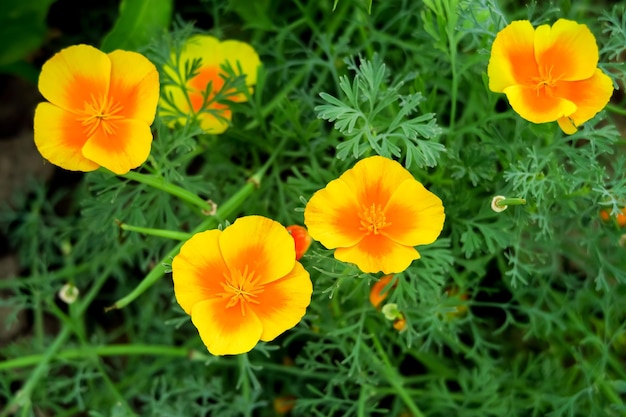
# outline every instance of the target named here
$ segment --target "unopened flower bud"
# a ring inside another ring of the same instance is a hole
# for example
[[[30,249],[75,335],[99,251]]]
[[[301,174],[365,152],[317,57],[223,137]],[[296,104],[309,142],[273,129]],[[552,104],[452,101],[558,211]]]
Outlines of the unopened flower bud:
[[[296,260],[299,260],[307,251],[311,244],[312,240],[306,228],[302,226],[298,225],[293,225],[285,227],[295,241]]]
[[[66,283],[68,284],[63,285],[61,289],[59,290],[58,295],[61,300],[67,304],[73,304],[77,299],[79,294],[79,290],[71,283]]]

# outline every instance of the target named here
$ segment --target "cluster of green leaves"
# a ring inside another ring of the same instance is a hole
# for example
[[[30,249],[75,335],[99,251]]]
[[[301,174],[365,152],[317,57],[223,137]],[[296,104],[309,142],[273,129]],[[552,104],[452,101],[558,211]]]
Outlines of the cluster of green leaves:
[[[170,262],[168,255],[177,242],[120,229],[115,221],[139,227],[190,232],[207,219],[198,207],[146,184],[100,172],[88,173],[74,189],[53,191],[40,184],[0,217],[25,266],[24,277],[0,285],[14,294],[5,304],[33,311],[33,335],[1,348],[0,398],[27,416],[42,411],[59,416],[150,415],[273,416],[273,399],[287,395],[297,398],[291,415],[316,416],[617,416],[625,414],[626,370],[626,257],[619,241],[625,231],[598,218],[599,208],[608,207],[615,215],[626,203],[624,143],[611,119],[620,108],[612,105],[573,136],[564,136],[555,124],[535,125],[518,117],[502,96],[488,91],[486,75],[489,48],[497,32],[510,20],[528,18],[536,25],[564,17],[591,24],[601,46],[603,65],[619,81],[625,69],[613,61],[626,43],[625,11],[620,6],[608,11],[590,3],[522,6],[515,2],[440,0],[397,0],[369,5],[360,0],[305,2],[272,0],[219,2],[203,1],[203,13],[213,17],[212,34],[223,39],[235,36],[255,46],[264,64],[249,102],[236,106],[231,127],[220,137],[202,134],[192,121],[184,126],[168,127],[180,114],[158,116],[151,155],[140,171],[153,180],[175,185],[221,206],[240,190],[252,174],[266,167],[260,187],[228,217],[215,220],[224,224],[239,214],[262,214],[286,224],[302,223],[302,209],[309,197],[365,155],[380,154],[404,161],[405,166],[445,203],[446,223],[441,237],[432,245],[418,248],[422,257],[395,278],[386,303],[395,303],[408,323],[401,333],[368,300],[369,289],[381,274],[367,274],[334,259],[331,252],[315,244],[302,260],[314,283],[314,297],[303,321],[292,330],[240,357],[209,357],[189,319],[175,303],[169,278],[158,281],[125,308],[104,314],[102,309],[132,291],[153,268]],[[159,68],[164,85],[183,85],[201,63],[175,61],[181,44],[197,30],[183,23],[144,49]],[[78,302],[67,307],[54,296],[65,281],[74,282],[82,292]],[[527,203],[496,214],[489,206],[493,195],[525,198]],[[51,316],[60,327],[58,334],[46,333],[43,323]]]

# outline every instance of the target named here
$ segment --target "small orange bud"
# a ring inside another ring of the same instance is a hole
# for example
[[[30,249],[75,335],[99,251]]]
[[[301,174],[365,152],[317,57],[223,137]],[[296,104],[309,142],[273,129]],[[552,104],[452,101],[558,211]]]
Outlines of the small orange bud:
[[[295,405],[296,397],[292,395],[287,395],[283,396],[274,398],[273,402],[273,406],[276,413],[282,415],[287,413],[293,409]]]
[[[401,318],[394,320],[393,325],[394,329],[395,329],[400,332],[404,331],[406,328],[406,319],[404,318]]]
[[[302,226],[296,225],[286,226],[287,230],[290,234],[294,240],[295,244],[296,256],[296,260],[299,260],[306,252],[311,244],[312,240],[306,228]]]
[[[379,308],[380,304],[387,298],[389,291],[383,291],[392,279],[394,275],[390,274],[383,277],[378,281],[373,284],[370,291],[369,299],[371,303],[375,308]],[[395,282],[392,288],[396,286]]]
[[[615,220],[617,224],[620,228],[626,227],[626,207],[622,208],[620,213],[617,214],[617,216],[612,216],[611,217],[610,210],[606,209],[601,209],[599,213],[600,218],[604,221],[606,222],[610,221],[611,218],[615,218]]]

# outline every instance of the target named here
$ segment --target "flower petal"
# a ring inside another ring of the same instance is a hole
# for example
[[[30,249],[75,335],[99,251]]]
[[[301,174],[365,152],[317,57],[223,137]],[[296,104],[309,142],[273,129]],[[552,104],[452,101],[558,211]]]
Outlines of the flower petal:
[[[442,231],[445,217],[442,201],[436,195],[429,191],[420,183],[412,178],[402,182],[390,199],[384,211],[387,219],[390,224],[381,230],[382,234],[397,243],[408,246],[413,246],[433,243]]]
[[[293,270],[281,279],[266,284],[263,292],[256,297],[257,304],[248,304],[262,323],[263,331],[260,337],[261,341],[270,341],[297,324],[304,315],[311,299],[312,289],[312,284],[308,273],[299,262],[295,262]]]
[[[348,248],[339,248],[335,250],[335,258],[341,261],[353,263],[357,265],[361,271],[368,273],[375,273],[381,271],[386,274],[397,273],[404,271],[411,263],[414,259],[419,259],[420,255],[413,247],[401,245],[389,239],[382,235],[372,235],[366,237],[356,245]]]
[[[258,54],[253,47],[246,43],[234,40],[226,40],[220,44],[224,61],[221,65],[230,65],[235,74],[242,74],[246,76],[245,82],[250,88],[250,93],[252,93],[252,86],[256,85],[258,69],[261,64]],[[233,101],[242,102],[247,101],[247,97],[243,94],[229,98]]]
[[[83,148],[83,155],[87,158],[93,161],[117,174],[125,174],[131,169],[135,168],[145,162],[149,155],[152,141],[152,134],[150,128],[145,122],[132,119],[123,119],[110,122],[113,124],[114,134],[107,134],[102,127],[95,130],[94,135],[88,140]]]
[[[412,175],[399,163],[391,159],[380,156],[372,156],[359,161],[353,168],[347,171],[340,177],[350,189],[355,190],[357,194],[357,199],[360,207],[366,206],[377,205],[384,207],[401,182],[408,179],[413,179]]]
[[[277,280],[286,275],[294,268],[295,260],[295,251],[293,240],[285,228],[279,223],[261,216],[248,216],[239,218],[230,226],[225,229],[219,239],[219,244],[225,262],[230,272],[247,270],[254,274],[256,280],[261,285]]]
[[[172,277],[174,284],[174,290],[177,301],[186,313],[190,315],[194,305],[207,299],[220,298],[218,294],[224,291],[221,284],[228,273],[227,267],[223,260],[219,246],[219,236],[223,233],[219,230],[211,230],[195,234],[182,246],[179,254],[174,257],[172,264]]]
[[[304,213],[304,222],[307,227],[312,238],[323,244],[326,248],[331,249],[338,247],[352,246],[357,243],[365,236],[365,232],[362,228],[358,214],[360,210],[356,195],[356,189],[350,187],[340,178],[329,182],[325,188],[317,191],[307,203]]]
[[[200,123],[200,127],[206,132],[210,134],[220,134],[227,130],[230,125],[230,121],[232,117],[232,113],[230,109],[226,108],[216,108],[215,104],[211,108],[200,112],[197,116]]]
[[[244,305],[243,312],[239,304],[231,307],[226,307],[229,300],[225,299],[211,299],[194,304],[191,314],[193,323],[196,327],[202,340],[210,353],[214,355],[234,355],[249,352],[258,342],[263,330],[261,322],[254,312]]]
[[[543,123],[555,121],[562,117],[568,116],[576,112],[577,106],[570,101],[555,95],[547,95],[544,90],[538,91],[532,88],[528,88],[520,85],[506,87],[504,91],[510,104],[515,111],[523,118],[534,123]]]
[[[149,125],[153,122],[159,97],[159,77],[155,66],[143,55],[133,52],[117,50],[108,54],[111,62],[111,76],[109,96],[115,103],[123,107],[119,114],[125,117],[142,121]]]
[[[94,98],[98,99],[107,95],[108,91],[111,72],[111,61],[106,54],[93,47],[86,45],[76,45],[63,49],[47,61],[42,67],[38,85],[40,91],[47,100],[65,110],[73,112],[82,112],[85,108],[85,103],[92,102]]]
[[[563,121],[559,120],[559,124],[566,133],[570,134],[575,132],[575,127],[580,125],[592,118],[608,104],[613,92],[613,84],[611,79],[600,69],[596,69],[592,77],[582,81],[564,82],[558,83],[555,90],[555,94],[568,100],[576,104],[577,108],[573,114],[567,115],[571,122],[567,118]],[[574,127],[573,132],[571,126],[572,122]]]
[[[494,92],[503,92],[505,88],[519,84],[529,85],[539,75],[534,52],[534,43],[535,31],[531,23],[527,20],[513,22],[498,33],[493,43],[488,67],[489,89]]]
[[[552,79],[564,81],[574,81],[587,79],[593,75],[598,63],[598,49],[595,38],[586,25],[564,19],[560,19],[551,26],[545,25],[539,26],[536,30],[534,41],[536,61],[540,72]]]
[[[43,102],[39,104],[35,110],[34,123],[34,140],[37,147],[42,156],[53,164],[67,170],[82,171],[93,171],[100,166],[82,155],[82,148],[87,140],[84,127],[75,115],[52,104]]]
[[[186,60],[190,63],[195,59],[201,58],[202,60],[201,67],[218,67],[224,60],[222,49],[220,47],[220,41],[214,37],[206,35],[193,35],[185,43],[180,55],[180,64],[185,65]]]

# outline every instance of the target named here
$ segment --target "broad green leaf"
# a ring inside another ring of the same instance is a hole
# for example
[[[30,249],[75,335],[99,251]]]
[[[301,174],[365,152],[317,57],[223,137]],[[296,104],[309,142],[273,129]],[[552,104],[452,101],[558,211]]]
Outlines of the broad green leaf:
[[[154,36],[168,27],[171,20],[173,5],[173,0],[122,0],[120,4],[120,13],[118,18],[110,32],[104,37],[101,48],[104,52],[110,52],[116,49],[131,50],[137,50],[141,47],[149,43]]]

